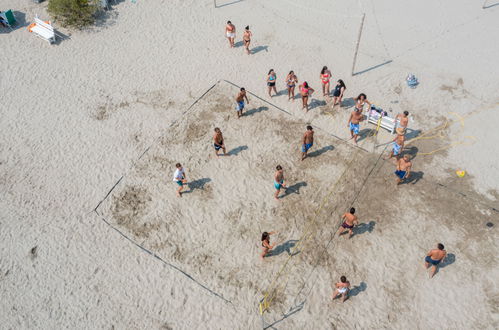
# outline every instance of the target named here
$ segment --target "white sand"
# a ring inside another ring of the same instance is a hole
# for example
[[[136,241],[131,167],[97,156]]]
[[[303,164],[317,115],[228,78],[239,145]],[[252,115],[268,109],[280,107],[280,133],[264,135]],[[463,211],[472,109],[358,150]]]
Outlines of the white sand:
[[[27,32],[24,26],[12,31],[1,28],[0,86],[1,96],[0,137],[1,212],[0,221],[0,324],[6,328],[259,328],[262,324],[257,310],[261,292],[284,261],[286,253],[269,259],[263,268],[257,257],[258,233],[273,224],[272,210],[278,210],[275,223],[285,239],[298,237],[305,223],[285,224],[287,208],[298,196],[292,195],[279,207],[271,202],[272,186],[265,183],[265,169],[254,169],[259,149],[266,155],[261,164],[274,164],[274,146],[261,142],[235,156],[232,164],[216,163],[203,137],[164,150],[168,166],[151,167],[147,157],[136,160],[150,144],[152,151],[162,149],[156,138],[171,134],[170,124],[199,96],[220,79],[228,79],[262,96],[266,95],[265,75],[271,67],[278,73],[278,90],[282,90],[284,75],[292,69],[319,91],[318,72],[324,64],[347,83],[346,99],[364,91],[372,102],[394,112],[411,111],[411,128],[425,131],[444,122],[444,116],[457,121],[437,138],[415,141],[419,154],[440,151],[415,157],[414,170],[425,174],[416,184],[403,186],[398,197],[390,190],[393,180],[390,163],[380,163],[357,203],[362,222],[376,221],[374,228],[349,240],[337,240],[316,269],[313,248],[303,252],[290,269],[297,278],[266,317],[266,323],[282,318],[281,312],[294,305],[300,283],[310,279],[304,308],[274,326],[278,328],[491,328],[498,328],[497,214],[486,205],[498,207],[497,136],[494,125],[497,121],[499,81],[497,37],[499,5],[482,11],[480,3],[460,1],[422,1],[410,3],[391,0],[348,2],[317,0],[312,5],[285,0],[264,1],[246,0],[215,9],[212,1],[137,1],[136,5],[128,1],[115,5],[110,18],[91,31],[73,32],[54,26],[71,38],[51,46]],[[128,180],[143,165],[157,181],[164,175],[164,186],[154,183],[153,209],[171,212],[177,200],[172,194],[170,162],[197,161],[191,166],[198,177],[212,177],[213,195],[228,202],[215,212],[196,194],[186,195],[176,214],[192,223],[204,219],[207,236],[198,231],[183,237],[179,221],[173,221],[187,256],[184,262],[154,243],[174,241],[157,231],[144,238],[132,237],[169,262],[189,272],[208,287],[234,301],[229,304],[123,238],[92,211],[123,174]],[[271,100],[293,114],[294,121],[309,122],[345,139],[348,109],[328,116],[329,106],[315,107],[307,116],[282,96]],[[237,204],[255,211],[239,218],[249,233],[226,241],[235,247],[209,239],[219,227],[229,231],[237,228],[215,225],[210,216],[222,216]],[[429,281],[421,266],[422,256],[439,240],[456,259]],[[229,19],[237,25],[239,42],[242,28],[249,23],[254,34],[252,47],[259,52],[247,57],[241,47],[230,50],[223,36],[224,22]],[[348,161],[347,146],[332,138],[326,142],[336,148],[316,157],[331,166],[322,168],[329,183]],[[2,0],[0,10],[11,8],[26,27],[36,13],[46,19],[45,4],[36,5],[28,1]],[[343,273],[359,288],[348,303],[330,302],[331,285]],[[389,64],[350,78],[355,41],[363,11],[367,16],[356,68],[358,72],[392,59]],[[213,261],[207,272],[197,271],[192,265],[201,248],[189,238],[203,239]],[[264,111],[225,131],[245,139],[258,120],[271,115]],[[308,185],[300,195],[300,204],[309,199],[313,208],[324,198]],[[212,275],[230,276],[220,262],[232,269],[240,266],[246,272],[231,276],[235,286],[227,286]],[[322,216],[316,239],[326,238],[336,229]],[[408,89],[403,79],[412,71],[422,83],[416,90]],[[255,187],[236,182],[242,173],[255,173]],[[220,84],[213,95],[234,96],[234,88]],[[476,199],[470,201],[433,183],[439,182]],[[224,177],[237,194],[230,194],[215,184]],[[275,141],[276,147],[286,146],[291,155],[297,140]],[[468,171],[467,178],[457,181],[453,172],[459,168]],[[371,152],[376,142],[368,138],[360,144]],[[328,163],[329,157],[338,153],[338,163]],[[377,142],[385,142],[390,136],[383,132]],[[457,144],[471,137],[473,145]],[[307,173],[307,180],[321,180],[311,174]],[[486,221],[495,223],[494,228],[485,228]],[[251,138],[266,138],[255,131]],[[298,182],[297,167],[291,176]],[[189,125],[189,118],[183,118],[182,125]],[[37,245],[36,257],[29,251]],[[464,117],[463,126],[455,114]]]

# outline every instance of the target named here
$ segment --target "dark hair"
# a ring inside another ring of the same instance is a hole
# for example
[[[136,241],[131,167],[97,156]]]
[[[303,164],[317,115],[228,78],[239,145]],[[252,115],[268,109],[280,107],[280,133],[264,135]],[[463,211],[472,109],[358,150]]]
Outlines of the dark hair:
[[[281,165],[277,165],[276,168],[278,170],[282,170],[282,169]]]
[[[312,126],[308,125],[307,128],[307,130],[313,130]]]
[[[270,75],[272,71],[275,71],[272,69],[270,69],[268,74]]]
[[[177,168],[180,168],[181,166],[180,162],[179,164],[178,162],[176,165]]]
[[[269,236],[268,232],[263,232],[262,235],[261,241],[267,240],[269,237]]]
[[[228,23],[226,24],[232,24],[230,20],[226,22]]]
[[[244,28],[247,30],[249,30],[249,25]]]
[[[367,98],[366,94],[363,93],[359,94],[360,95],[356,98],[359,99],[362,97],[365,99],[367,99]]]
[[[294,71],[292,70],[288,73],[290,74],[294,74]]]
[[[409,113],[408,111],[404,111],[403,113],[406,117],[407,115],[408,117]]]
[[[242,87],[241,86],[240,91],[245,91],[245,89],[246,88]]]
[[[321,69],[321,74],[325,74],[323,73],[327,70],[327,66],[323,66],[322,71]]]
[[[444,250],[444,245],[442,243],[438,243],[437,247],[438,245],[438,249],[443,250]]]
[[[337,82],[344,88],[346,89],[346,86],[342,79],[339,79]]]
[[[355,208],[352,207],[350,210],[350,213],[353,214],[355,213]]]
[[[305,88],[309,88],[308,83],[305,81],[303,84],[303,85]]]
[[[341,282],[344,283],[347,281],[346,277],[345,276],[341,276],[340,279]]]
[[[221,130],[217,127],[213,130],[216,132],[220,131]]]

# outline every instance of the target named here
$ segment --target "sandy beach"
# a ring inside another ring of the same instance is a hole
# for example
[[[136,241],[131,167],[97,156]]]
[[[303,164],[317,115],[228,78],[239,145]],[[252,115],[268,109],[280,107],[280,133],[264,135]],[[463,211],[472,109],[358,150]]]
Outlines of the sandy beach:
[[[209,1],[116,1],[91,29],[76,31],[53,24],[63,37],[51,45],[26,30],[36,14],[47,20],[46,2],[2,0],[0,10],[12,9],[19,23],[12,29],[0,28],[2,47],[0,85],[2,92],[0,126],[0,325],[6,329],[259,329],[495,329],[499,327],[498,246],[499,174],[496,124],[499,120],[499,46],[497,41],[499,5],[446,0],[408,3],[389,0],[348,2],[319,0],[309,4],[280,0]],[[362,121],[358,146],[351,143],[347,122],[359,93],[393,117],[404,110],[410,112],[405,153],[413,159],[412,178],[396,187],[393,160],[386,160],[394,134]],[[301,110],[301,100],[287,101],[284,77],[291,70],[315,89],[308,114]],[[337,107],[322,96],[318,71],[326,64],[332,71],[332,80],[343,79],[347,83],[343,104]],[[424,257],[440,241],[449,255],[432,280],[423,268]],[[360,220],[352,238],[335,236],[341,216],[353,205]],[[177,161],[184,165],[189,181],[182,198],[176,197],[172,177]],[[278,201],[274,201],[273,173],[277,164],[282,165],[289,188]],[[309,158],[300,162],[301,138],[307,124],[315,128],[315,142]],[[351,281],[350,297],[344,304],[330,297],[341,274]],[[216,158],[212,145],[213,128],[222,128],[229,155]],[[270,241],[277,244],[273,254],[261,261],[261,232],[279,231]],[[250,101],[242,118],[236,117],[235,98],[241,86],[247,88]],[[236,47],[231,49],[223,33],[227,19],[237,25]],[[277,96],[267,96],[266,75],[271,68],[277,72]],[[253,30],[252,55],[245,54],[241,36],[246,24]],[[363,14],[364,22],[353,76],[352,63]],[[416,89],[408,88],[405,79],[412,72],[420,82]],[[259,313],[262,300],[270,303],[263,314]],[[465,177],[458,177],[455,171],[466,171]]]

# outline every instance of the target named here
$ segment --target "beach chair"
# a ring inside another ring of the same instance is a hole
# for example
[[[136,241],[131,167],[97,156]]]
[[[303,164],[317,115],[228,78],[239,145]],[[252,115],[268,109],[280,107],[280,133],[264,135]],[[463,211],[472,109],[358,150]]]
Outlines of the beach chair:
[[[394,134],[396,125],[398,120],[395,119],[382,114],[387,114],[384,112],[379,112],[377,111],[375,106],[374,106],[368,111],[367,118],[368,123],[371,123],[377,126],[377,131],[380,127],[387,130],[392,134]]]
[[[51,44],[56,41],[56,37],[55,32],[50,22],[51,21],[44,21],[40,20],[36,15],[35,18],[35,22],[29,25],[28,29],[29,31],[34,33],[38,36],[47,41]]]
[[[16,20],[14,14],[13,15],[12,10],[8,10],[8,11],[0,13],[0,17],[2,18],[3,23],[12,29],[12,27],[16,22]]]

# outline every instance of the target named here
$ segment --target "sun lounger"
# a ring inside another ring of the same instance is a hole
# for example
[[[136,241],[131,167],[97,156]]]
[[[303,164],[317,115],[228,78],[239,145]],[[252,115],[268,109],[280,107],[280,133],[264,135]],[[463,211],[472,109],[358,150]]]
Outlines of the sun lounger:
[[[367,118],[368,123],[370,123],[375,124],[378,128],[378,126],[387,130],[392,134],[394,134],[396,125],[398,120],[395,120],[397,119],[386,116],[384,116],[380,113],[373,109],[372,109],[368,111]]]
[[[28,28],[29,31],[34,33],[41,38],[46,40],[51,44],[56,41],[55,32],[50,22],[45,22],[41,20],[37,17],[35,17],[35,22],[31,24]]]
[[[0,13],[0,17],[2,18],[2,22],[6,25],[12,29],[12,27],[16,22],[16,20],[12,12],[12,10],[8,10],[8,11]]]

